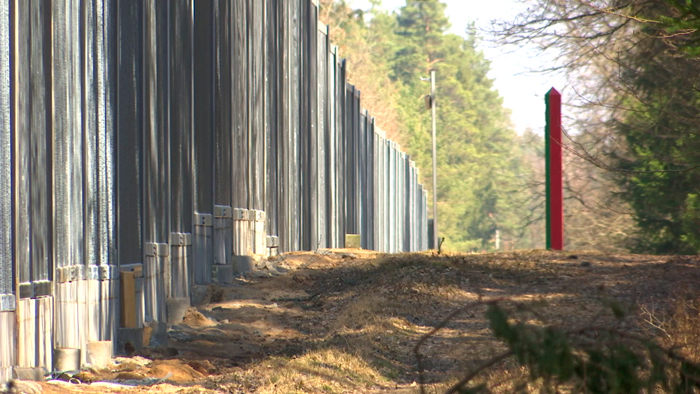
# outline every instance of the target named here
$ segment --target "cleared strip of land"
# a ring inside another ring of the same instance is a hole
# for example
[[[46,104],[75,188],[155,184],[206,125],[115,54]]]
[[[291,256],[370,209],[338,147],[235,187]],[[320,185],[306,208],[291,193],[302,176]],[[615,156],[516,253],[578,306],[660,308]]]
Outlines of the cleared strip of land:
[[[87,372],[78,377],[87,382],[106,380],[114,383],[77,384],[41,383],[46,392],[171,392],[292,393],[419,392],[418,366],[413,350],[419,339],[455,310],[477,300],[503,299],[503,306],[535,305],[537,316],[532,323],[573,329],[594,324],[654,338],[666,346],[676,345],[691,358],[700,355],[700,335],[697,297],[700,284],[700,259],[696,256],[660,256],[565,252],[524,251],[511,253],[437,256],[430,254],[381,255],[355,250],[335,250],[316,253],[289,253],[265,264],[268,268],[226,287],[210,287],[207,304],[191,308],[183,323],[171,328],[169,346],[118,359],[110,370]],[[467,372],[505,350],[505,346],[494,338],[484,315],[485,306],[461,312],[421,347],[428,392],[443,392]],[[476,378],[496,391],[510,392],[512,382],[526,373],[510,358],[483,372]],[[622,307],[628,317],[619,320],[610,311],[610,302]]]

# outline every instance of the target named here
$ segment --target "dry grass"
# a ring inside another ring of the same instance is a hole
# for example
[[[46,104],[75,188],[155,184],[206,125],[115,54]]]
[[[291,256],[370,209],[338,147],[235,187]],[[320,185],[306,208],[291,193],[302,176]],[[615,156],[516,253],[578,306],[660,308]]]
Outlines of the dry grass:
[[[648,335],[656,337],[659,343],[668,348],[672,348],[689,360],[700,363],[700,297],[697,292],[686,289],[680,289],[667,299],[666,303],[659,302],[648,305],[640,305],[640,313],[647,326]],[[665,304],[670,304],[670,307],[665,307]]]
[[[272,358],[252,367],[249,373],[262,377],[261,384],[255,392],[263,394],[284,393],[338,393],[361,392],[377,388],[381,382],[386,383],[387,379],[383,377],[360,357],[333,349],[325,349],[313,351],[295,358]]]
[[[188,332],[194,338],[187,342],[172,341],[171,345],[181,351],[177,358],[184,360],[207,358],[217,367],[214,373],[193,386],[182,387],[183,392],[278,393],[418,393],[418,367],[412,350],[417,342],[454,310],[480,299],[506,298],[505,306],[533,302],[544,304],[534,323],[570,327],[592,324],[611,324],[621,330],[655,337],[666,344],[678,346],[690,357],[700,358],[700,302],[694,295],[700,294],[700,260],[694,257],[679,258],[582,252],[521,251],[514,253],[436,256],[426,253],[380,256],[341,257],[341,252],[328,255],[295,254],[289,258],[296,270],[274,278],[249,278],[244,285],[223,288],[219,303],[199,308],[215,325],[211,327],[193,327]],[[425,358],[426,392],[442,393],[470,370],[504,350],[504,345],[493,338],[482,307],[460,313],[419,350]],[[515,383],[527,377],[527,372],[511,360],[505,360],[477,376],[476,382],[485,382],[493,392],[513,393]],[[627,320],[617,321],[600,300],[614,300],[630,312]],[[535,393],[539,387],[536,382],[528,387]]]

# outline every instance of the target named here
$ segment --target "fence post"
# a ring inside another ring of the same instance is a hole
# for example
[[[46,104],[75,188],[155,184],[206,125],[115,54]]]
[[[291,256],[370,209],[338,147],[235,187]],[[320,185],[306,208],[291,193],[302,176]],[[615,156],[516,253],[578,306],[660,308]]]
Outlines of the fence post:
[[[546,109],[545,146],[546,158],[546,203],[547,249],[558,250],[563,250],[564,230],[562,167],[562,143],[561,120],[561,94],[553,88],[545,95]]]

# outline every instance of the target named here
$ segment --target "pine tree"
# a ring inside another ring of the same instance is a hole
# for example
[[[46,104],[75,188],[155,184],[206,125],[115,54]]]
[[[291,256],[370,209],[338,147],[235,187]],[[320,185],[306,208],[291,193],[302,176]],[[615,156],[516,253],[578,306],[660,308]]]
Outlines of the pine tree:
[[[520,209],[531,193],[522,181],[533,174],[524,163],[519,136],[510,128],[509,113],[502,107],[502,100],[488,77],[489,65],[477,48],[478,39],[473,35],[466,38],[448,32],[450,26],[445,4],[436,0],[409,1],[395,13],[383,12],[375,2],[369,16],[345,9],[347,19],[328,22],[344,26],[342,39],[338,40],[343,55],[348,57],[352,83],[362,85],[364,99],[367,93],[380,95],[383,106],[395,109],[396,137],[420,168],[423,185],[432,185],[431,121],[430,112],[425,110],[423,98],[431,87],[420,79],[428,76],[431,69],[437,69],[438,143],[438,185],[439,233],[446,238],[445,248],[458,251],[493,249],[496,229],[500,231],[504,243],[512,247],[530,245],[529,241],[522,243],[523,223],[529,216]],[[369,104],[368,109],[375,114],[383,129],[382,119]],[[358,75],[357,66],[363,71]],[[383,81],[380,90],[378,81]]]

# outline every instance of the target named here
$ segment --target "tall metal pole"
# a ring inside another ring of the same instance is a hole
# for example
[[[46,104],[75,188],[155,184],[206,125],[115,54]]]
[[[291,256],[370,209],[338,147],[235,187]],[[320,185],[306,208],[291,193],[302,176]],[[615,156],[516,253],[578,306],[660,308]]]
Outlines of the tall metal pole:
[[[561,94],[553,87],[545,96],[547,121],[545,131],[546,169],[546,210],[547,232],[546,245],[548,250],[563,250],[564,242],[564,225],[562,169],[562,142],[561,119]]]
[[[437,171],[436,146],[436,70],[431,70],[431,99],[432,121],[432,172],[433,194],[433,244],[435,249],[439,249],[438,238],[438,221],[437,198],[437,177],[436,179]]]

